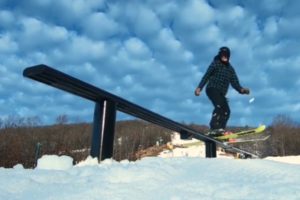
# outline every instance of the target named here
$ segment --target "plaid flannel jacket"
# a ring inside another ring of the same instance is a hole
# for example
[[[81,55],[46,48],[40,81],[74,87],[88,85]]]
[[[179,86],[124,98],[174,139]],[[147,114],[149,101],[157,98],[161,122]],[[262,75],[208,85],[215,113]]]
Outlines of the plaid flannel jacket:
[[[199,84],[198,87],[202,90],[205,85],[207,84],[207,88],[213,88],[217,89],[225,96],[227,93],[230,83],[232,87],[240,93],[242,88],[239,82],[238,78],[234,69],[229,62],[227,65],[223,63],[217,58],[215,58],[208,68],[205,74]]]

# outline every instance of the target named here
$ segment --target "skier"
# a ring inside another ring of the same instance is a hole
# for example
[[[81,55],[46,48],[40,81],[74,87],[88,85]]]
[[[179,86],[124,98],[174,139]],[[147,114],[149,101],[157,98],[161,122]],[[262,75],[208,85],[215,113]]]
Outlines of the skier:
[[[247,88],[243,88],[240,84],[238,78],[234,69],[229,61],[230,57],[230,49],[227,47],[220,47],[218,54],[214,58],[200,82],[197,87],[195,91],[195,95],[198,96],[200,95],[205,85],[207,84],[206,89],[206,93],[208,97],[212,103],[214,107],[210,123],[210,130],[207,135],[214,136],[218,136],[222,135],[225,131],[226,125],[228,120],[230,116],[230,109],[226,95],[230,84],[237,91],[241,94],[249,94],[250,90]]]

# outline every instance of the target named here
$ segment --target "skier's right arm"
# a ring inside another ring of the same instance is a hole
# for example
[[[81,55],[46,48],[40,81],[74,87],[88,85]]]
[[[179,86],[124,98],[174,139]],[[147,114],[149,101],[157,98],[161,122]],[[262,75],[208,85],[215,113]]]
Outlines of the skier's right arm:
[[[215,68],[216,67],[215,62],[212,62],[209,66],[206,72],[198,85],[198,86],[195,91],[195,95],[198,96],[199,96],[201,91],[207,82],[209,78],[213,72]]]

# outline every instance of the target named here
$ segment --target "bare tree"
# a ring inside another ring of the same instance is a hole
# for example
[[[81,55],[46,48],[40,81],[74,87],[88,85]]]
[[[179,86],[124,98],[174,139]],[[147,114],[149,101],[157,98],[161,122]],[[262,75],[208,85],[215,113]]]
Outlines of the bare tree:
[[[67,124],[68,122],[68,116],[65,114],[61,114],[63,115],[59,115],[56,119],[56,123],[62,125],[63,124]]]
[[[274,118],[274,119],[271,126],[272,128],[272,138],[271,136],[270,144],[272,148],[272,154],[275,155],[284,156],[294,154],[296,154],[298,150],[294,147],[300,145],[298,137],[299,137],[299,128],[297,125],[297,123],[292,120],[289,116],[283,115],[279,115]]]

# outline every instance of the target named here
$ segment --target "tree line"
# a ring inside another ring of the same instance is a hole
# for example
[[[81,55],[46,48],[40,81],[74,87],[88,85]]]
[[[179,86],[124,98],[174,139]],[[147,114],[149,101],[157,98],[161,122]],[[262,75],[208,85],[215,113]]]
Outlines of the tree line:
[[[68,119],[66,115],[57,116],[56,124],[44,126],[40,124],[40,120],[36,117],[25,118],[15,117],[10,117],[4,121],[5,120],[0,120],[0,167],[12,167],[17,164],[21,164],[27,168],[31,168],[35,166],[38,158],[45,154],[66,155],[71,156],[74,160],[74,164],[85,159],[89,155],[92,136],[92,123],[84,123],[68,124]],[[116,123],[114,145],[113,159],[118,161],[126,159],[133,160],[137,160],[136,152],[142,149],[146,149],[152,146],[170,142],[171,131],[169,130],[141,120],[129,120],[127,121],[119,121]]]
[[[36,164],[37,158],[45,154],[68,155],[73,157],[75,163],[85,159],[89,155],[92,132],[92,123],[84,123],[68,124],[68,117],[64,115],[59,115],[56,120],[56,124],[52,125],[42,125],[38,117],[21,118],[19,117],[11,117],[4,120],[0,120],[0,167],[12,167],[17,164],[21,164],[27,168],[33,168]],[[125,121],[120,121],[116,122],[113,158],[118,161],[126,159],[133,161],[139,158],[136,152],[158,145],[165,144],[171,140],[172,131],[141,120],[129,120]],[[260,155],[263,157],[270,156],[300,155],[300,130],[299,123],[297,123],[287,116],[280,115],[275,117],[272,123],[264,133],[272,136],[268,140],[261,142],[238,144],[239,147]],[[203,125],[189,124],[191,128],[201,131],[207,131],[208,127]],[[229,127],[232,129],[241,129],[249,127]]]

